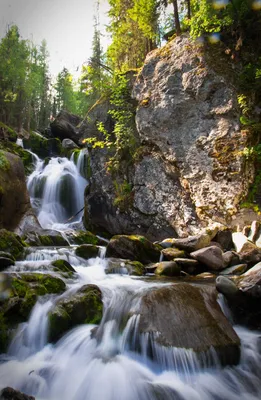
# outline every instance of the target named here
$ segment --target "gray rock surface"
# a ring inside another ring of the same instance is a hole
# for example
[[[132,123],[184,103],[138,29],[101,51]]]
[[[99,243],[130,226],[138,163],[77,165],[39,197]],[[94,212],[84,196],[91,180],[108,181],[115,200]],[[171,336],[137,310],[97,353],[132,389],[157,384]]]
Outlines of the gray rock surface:
[[[218,271],[224,269],[225,266],[224,263],[222,250],[219,247],[215,246],[209,246],[211,247],[204,248],[191,253],[191,256],[197,260],[199,262],[209,267],[209,269]]]

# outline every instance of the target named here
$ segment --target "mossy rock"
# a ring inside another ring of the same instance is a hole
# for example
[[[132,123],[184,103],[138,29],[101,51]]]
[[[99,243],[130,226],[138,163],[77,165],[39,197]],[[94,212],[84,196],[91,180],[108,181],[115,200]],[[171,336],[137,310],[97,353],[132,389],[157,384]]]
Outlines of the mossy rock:
[[[65,333],[77,325],[82,324],[97,324],[101,321],[103,310],[102,295],[100,289],[95,285],[83,285],[76,293],[72,294],[67,298],[60,300],[52,310],[48,313],[49,323],[49,341],[56,342]]]
[[[181,271],[181,269],[175,261],[168,261],[164,262],[165,261],[155,264],[156,267],[155,274],[161,276],[179,276]]]
[[[2,251],[10,253],[15,259],[19,258],[22,254],[24,249],[24,244],[19,236],[5,229],[0,229],[0,251]]]
[[[139,261],[144,264],[148,264],[152,262],[158,261],[160,257],[160,246],[156,245],[152,243],[147,239],[143,236],[137,235],[129,235],[131,236],[123,235],[117,235],[112,237],[107,247],[106,256],[109,257],[116,257],[133,260],[134,261]]]
[[[74,268],[72,267],[68,261],[61,259],[52,262],[53,269],[56,273],[57,272],[61,273],[61,275],[67,278],[72,277],[75,272],[76,272]]]
[[[20,157],[23,163],[25,169],[26,175],[28,175],[33,171],[34,167],[33,162],[34,164],[34,160],[32,154],[20,146],[15,143],[11,142],[1,142],[0,140],[0,149],[11,153],[16,155]]]
[[[4,139],[5,141],[16,142],[18,135],[16,131],[12,128],[8,126],[2,122],[0,122],[0,129],[1,133],[0,135],[0,139]]]
[[[17,324],[27,321],[39,295],[43,295],[51,293],[55,294],[62,293],[66,288],[65,283],[60,279],[47,274],[33,273],[29,274],[11,274],[9,298],[1,299],[0,306],[0,353],[6,351],[8,344],[10,343],[11,337],[10,333],[17,327]]]
[[[43,230],[38,233],[39,232],[29,232],[25,235],[24,239],[25,243],[31,246],[68,246],[68,242],[66,240],[59,232],[48,230]]]
[[[41,158],[43,158],[47,157],[51,154],[55,154],[57,155],[61,154],[61,150],[62,150],[60,141],[58,138],[54,138],[48,139],[36,132],[31,131],[29,139],[24,139],[23,141],[25,149],[29,149],[36,154]]]
[[[85,259],[94,258],[98,256],[99,252],[99,247],[94,245],[84,244],[79,246],[78,246],[75,251],[75,254],[80,257]]]
[[[108,262],[106,270],[106,274],[126,274],[136,276],[140,276],[145,275],[145,268],[143,264],[137,261],[126,260],[124,259],[111,258],[107,260]]]
[[[89,231],[84,231],[82,230],[78,231],[70,232],[66,233],[70,243],[73,244],[81,245],[82,244],[89,244],[96,245],[100,242],[99,241],[98,237]]]

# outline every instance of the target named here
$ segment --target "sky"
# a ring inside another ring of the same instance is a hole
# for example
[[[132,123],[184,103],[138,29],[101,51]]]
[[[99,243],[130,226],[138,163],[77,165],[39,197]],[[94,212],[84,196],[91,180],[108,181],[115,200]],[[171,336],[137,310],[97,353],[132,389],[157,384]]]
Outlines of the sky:
[[[18,26],[22,38],[32,40],[34,44],[40,44],[44,38],[47,42],[47,47],[50,55],[49,62],[51,75],[56,76],[65,66],[75,76],[79,75],[82,64],[88,60],[92,52],[92,43],[93,35],[94,17],[96,10],[95,4],[97,0],[0,0],[0,38],[5,35],[8,25],[15,24]],[[100,0],[100,21],[103,49],[107,46],[109,40],[106,31],[105,26],[108,22],[107,12],[109,7],[106,0]]]

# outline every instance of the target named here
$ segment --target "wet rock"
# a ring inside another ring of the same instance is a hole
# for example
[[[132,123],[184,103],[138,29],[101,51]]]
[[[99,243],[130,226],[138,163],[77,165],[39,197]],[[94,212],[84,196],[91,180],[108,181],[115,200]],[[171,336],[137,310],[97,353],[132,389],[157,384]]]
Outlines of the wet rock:
[[[74,268],[72,267],[70,263],[65,260],[61,259],[60,260],[56,260],[52,262],[53,269],[55,272],[59,272],[63,277],[67,278],[72,277],[75,272],[76,272]]]
[[[77,325],[82,324],[97,324],[101,321],[103,309],[102,296],[100,289],[95,285],[84,285],[76,292],[58,301],[53,309],[48,313],[49,323],[49,341],[56,342],[63,334]]]
[[[233,266],[226,268],[220,272],[220,275],[242,275],[245,271],[246,273],[247,267],[248,269],[247,264],[241,264]]]
[[[240,257],[236,252],[232,251],[228,251],[224,253],[223,254],[224,265],[227,267],[229,266],[233,266],[239,264],[240,264]]]
[[[29,149],[43,159],[52,155],[60,155],[61,153],[61,144],[60,140],[54,137],[50,138],[47,138],[38,132],[33,132],[33,130],[30,134],[29,138],[24,139],[23,141],[25,149]]]
[[[2,251],[10,253],[15,259],[19,258],[22,254],[24,250],[24,245],[20,237],[12,232],[10,232],[5,229],[0,229],[0,251]]]
[[[94,245],[84,244],[79,246],[78,246],[75,251],[75,253],[76,255],[85,259],[93,258],[98,256],[99,254],[99,247]]]
[[[223,364],[236,364],[239,362],[240,350],[240,340],[230,324],[222,312],[216,300],[216,293],[213,288],[204,286],[194,286],[183,283],[149,291],[142,299],[141,304],[139,330],[140,334],[146,334],[159,345],[165,347],[173,346],[178,348],[193,349],[196,353],[201,354],[213,348],[217,351],[217,354]],[[157,357],[157,353],[153,353],[153,344],[152,346],[152,358]]]
[[[245,293],[252,296],[253,297],[260,298],[261,296],[261,262],[260,262],[254,266],[241,276],[237,283],[238,288]]]
[[[36,302],[38,297],[47,294],[55,294],[62,293],[67,288],[63,280],[48,274],[32,273],[27,273],[19,274],[14,273],[9,274],[10,280],[8,287],[8,292],[4,299],[3,297],[0,302],[0,353],[6,352],[9,343],[12,338],[10,333],[16,328],[18,323],[26,322]]]
[[[39,228],[34,231],[27,231],[25,235],[24,236],[24,242],[31,246],[68,246],[68,241],[62,236],[60,232],[52,230],[48,230],[40,228]]]
[[[200,265],[198,261],[193,259],[181,258],[175,258],[175,262],[177,263],[181,270],[191,275],[197,274],[203,268],[200,268]]]
[[[70,243],[71,244],[75,244],[79,245],[84,244],[91,244],[95,245],[100,244],[98,237],[89,231],[78,230],[76,231],[70,231],[66,232],[66,235]]]
[[[214,238],[213,237],[213,241],[220,244],[223,250],[227,251],[233,249],[234,246],[232,238],[232,231],[228,229],[226,229],[224,230],[218,231]]]
[[[115,235],[110,241],[107,247],[106,256],[109,257],[116,257],[139,261],[144,264],[149,264],[147,263],[158,261],[160,257],[160,250],[158,246],[153,244],[143,236],[135,235],[128,236],[126,235]]]
[[[106,274],[118,273],[119,274],[127,274],[137,276],[141,276],[145,274],[145,268],[142,263],[141,263],[137,261],[133,261],[124,259],[112,258],[108,258],[107,260],[107,264],[106,271],[105,269]]]
[[[202,263],[211,269],[214,270],[218,271],[224,269],[225,266],[224,263],[222,250],[218,247],[214,246],[210,246],[210,247],[205,248],[192,252],[191,255],[194,258],[199,262]]]
[[[35,397],[31,396],[28,395],[9,387],[6,387],[0,391],[0,399],[3,400],[35,400]]]
[[[0,158],[1,162],[0,175],[0,228],[4,228],[10,230],[14,230],[18,225],[25,213],[31,208],[29,195],[27,189],[24,168],[22,161],[19,157],[11,153],[0,150]]]
[[[174,260],[176,258],[185,258],[186,256],[186,254],[184,250],[180,250],[176,248],[167,248],[162,250],[162,253],[165,259],[170,260]]]
[[[224,276],[218,276],[216,279],[216,287],[219,292],[225,295],[225,297],[230,298],[234,297],[239,293],[239,289],[238,288],[234,282],[228,278]]]
[[[192,252],[206,247],[210,244],[210,239],[209,235],[205,234],[199,234],[201,235],[191,236],[187,238],[175,239],[172,241],[173,245],[179,249],[180,249],[184,250],[188,252]]]
[[[252,266],[260,261],[261,261],[261,249],[260,249],[254,244],[248,241],[247,240],[242,246],[239,252],[237,253],[239,254],[241,263],[245,263],[251,266]]]
[[[172,261],[165,261],[154,264],[156,265],[155,273],[156,275],[165,276],[179,276],[181,271],[181,269],[176,262]]]

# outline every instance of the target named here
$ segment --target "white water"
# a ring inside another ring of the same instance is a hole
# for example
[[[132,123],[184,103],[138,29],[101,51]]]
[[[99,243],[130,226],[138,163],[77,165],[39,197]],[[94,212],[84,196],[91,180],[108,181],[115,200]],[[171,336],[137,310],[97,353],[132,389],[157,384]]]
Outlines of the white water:
[[[203,367],[192,350],[162,347],[153,340],[153,336],[142,335],[138,333],[139,317],[138,311],[141,295],[151,288],[161,284],[123,275],[106,275],[105,271],[107,263],[102,249],[99,257],[86,261],[76,256],[73,247],[63,248],[28,248],[24,261],[17,262],[12,271],[48,271],[48,264],[55,259],[65,259],[78,271],[75,280],[66,282],[70,293],[85,284],[91,283],[99,286],[103,293],[104,313],[99,328],[92,325],[82,325],[69,332],[55,345],[47,343],[48,313],[60,296],[47,296],[38,300],[28,322],[20,326],[7,354],[3,356],[0,366],[0,389],[9,386],[34,396],[39,400],[236,400],[257,400],[261,398],[261,333],[247,331],[241,327],[235,327],[241,341],[241,360],[238,366],[222,368],[213,349],[207,356]],[[74,188],[82,181],[79,165],[75,170],[71,160],[54,159],[44,168],[43,161],[37,160],[35,173],[31,175],[28,183],[33,199],[39,201],[38,209],[42,225],[54,228],[57,223],[61,224],[66,212],[58,201],[59,181],[69,170],[75,180],[72,184]],[[46,176],[45,189],[41,196],[36,197],[36,185]],[[221,297],[219,301],[224,313],[230,318],[229,310]],[[154,361],[149,357],[149,353],[154,354]],[[61,214],[57,215],[57,208]]]
[[[79,155],[77,164],[73,163],[73,158],[70,160],[64,157],[51,158],[49,162],[45,166],[45,161],[38,159],[37,160],[34,172],[29,176],[27,185],[31,198],[32,205],[36,209],[38,219],[42,227],[48,229],[55,229],[59,230],[68,229],[69,220],[74,222],[81,221],[82,212],[77,214],[83,208],[84,204],[84,191],[88,183],[86,179],[82,176],[83,163],[84,163],[85,150],[82,150]]]

